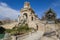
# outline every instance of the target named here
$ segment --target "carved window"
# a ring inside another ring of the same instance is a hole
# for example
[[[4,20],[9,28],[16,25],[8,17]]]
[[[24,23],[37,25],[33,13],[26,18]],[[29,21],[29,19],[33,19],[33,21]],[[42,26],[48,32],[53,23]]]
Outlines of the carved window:
[[[33,17],[31,17],[32,22],[33,21]]]
[[[38,29],[38,25],[36,23],[37,31]]]

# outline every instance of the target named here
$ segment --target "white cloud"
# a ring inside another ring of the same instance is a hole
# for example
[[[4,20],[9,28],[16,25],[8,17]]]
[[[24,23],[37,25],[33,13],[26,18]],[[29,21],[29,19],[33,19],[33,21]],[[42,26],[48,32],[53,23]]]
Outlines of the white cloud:
[[[0,5],[6,7],[8,6],[6,3],[0,2]]]
[[[0,2],[0,15],[6,17],[8,17],[14,19],[18,17],[18,15],[20,15],[19,11],[17,11],[9,7],[6,3]]]

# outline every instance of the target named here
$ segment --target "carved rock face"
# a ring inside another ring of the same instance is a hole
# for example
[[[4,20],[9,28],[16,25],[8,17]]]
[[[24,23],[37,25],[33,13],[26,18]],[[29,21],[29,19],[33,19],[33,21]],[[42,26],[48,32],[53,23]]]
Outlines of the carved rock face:
[[[52,19],[53,16],[54,18],[54,14],[52,13],[48,13],[50,14],[46,14],[46,18],[48,19]]]
[[[45,16],[47,20],[54,20],[55,18],[55,14],[53,12],[49,11],[50,12],[47,12]]]
[[[49,13],[48,16],[49,17],[53,16],[53,14],[51,13]]]
[[[5,27],[4,29],[1,25],[0,28],[0,34],[4,34],[5,32]]]

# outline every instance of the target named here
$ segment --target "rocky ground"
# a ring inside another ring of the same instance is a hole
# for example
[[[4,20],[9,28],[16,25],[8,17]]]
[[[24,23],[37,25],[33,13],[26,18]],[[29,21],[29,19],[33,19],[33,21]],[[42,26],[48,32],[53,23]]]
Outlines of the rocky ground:
[[[57,24],[48,25],[50,24],[47,25],[48,26],[50,27],[46,27],[46,31],[45,32],[43,31],[38,31],[34,33],[30,34],[26,36],[24,36],[26,37],[21,39],[23,40],[60,40],[60,26],[59,28],[60,24],[59,25]],[[46,25],[45,25],[45,26],[46,26]]]

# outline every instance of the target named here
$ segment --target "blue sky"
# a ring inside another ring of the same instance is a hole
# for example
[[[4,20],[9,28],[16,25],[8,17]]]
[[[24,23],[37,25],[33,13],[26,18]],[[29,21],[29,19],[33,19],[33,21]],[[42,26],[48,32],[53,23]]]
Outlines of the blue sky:
[[[44,15],[44,11],[45,12],[50,8],[52,8],[57,15],[58,18],[60,18],[60,0],[0,0],[0,8],[1,12],[0,10],[0,15],[12,18],[13,20],[13,18],[17,18],[18,14],[19,15],[21,14],[19,13],[21,8],[23,8],[24,2],[26,1],[30,2],[30,4],[32,8],[38,16],[40,18]],[[8,9],[8,10],[7,11],[7,9]]]

